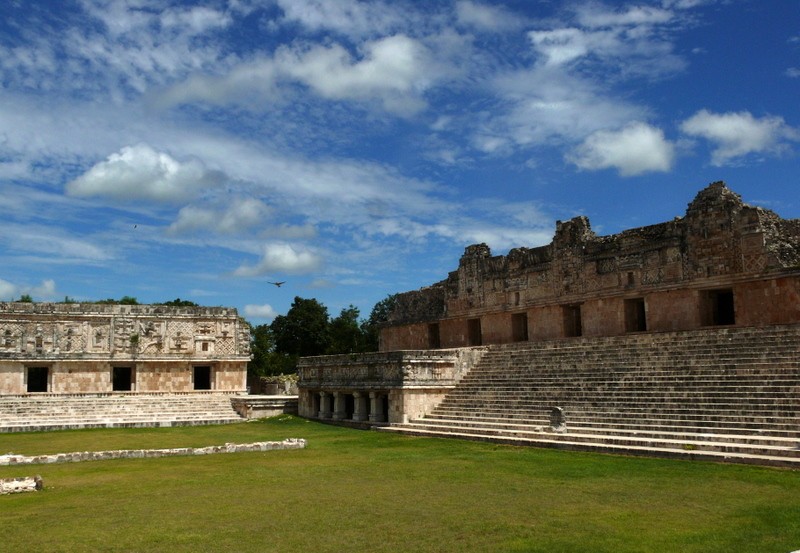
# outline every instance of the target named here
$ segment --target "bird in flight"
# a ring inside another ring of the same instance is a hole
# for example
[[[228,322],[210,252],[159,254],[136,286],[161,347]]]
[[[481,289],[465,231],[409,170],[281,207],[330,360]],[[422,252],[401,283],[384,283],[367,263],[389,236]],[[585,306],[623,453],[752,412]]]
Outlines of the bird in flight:
[[[272,284],[276,286],[277,287],[281,287],[284,283],[285,285],[285,281],[281,281],[277,282],[269,282],[267,283]]]

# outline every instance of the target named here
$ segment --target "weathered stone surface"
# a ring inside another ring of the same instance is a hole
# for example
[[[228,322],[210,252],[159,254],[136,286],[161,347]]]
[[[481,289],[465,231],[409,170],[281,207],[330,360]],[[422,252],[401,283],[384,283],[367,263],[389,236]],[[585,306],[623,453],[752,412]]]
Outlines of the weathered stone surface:
[[[28,456],[12,454],[0,455],[0,466],[28,465],[33,464],[48,464],[135,458],[155,458],[177,456],[205,455],[223,453],[252,452],[295,449],[302,449],[306,447],[306,439],[290,438],[280,442],[257,442],[246,444],[235,444],[229,443],[224,445],[195,448],[152,449],[144,450],[119,450],[92,452],[77,452],[48,455]]]
[[[784,220],[770,210],[745,204],[740,197],[719,181],[700,191],[688,207],[684,217],[607,236],[595,235],[586,216],[556,223],[554,240],[544,247],[512,249],[506,256],[493,256],[486,243],[467,247],[456,271],[450,273],[447,279],[420,290],[398,294],[395,308],[381,334],[381,350],[445,348],[578,336],[611,336],[633,331],[675,331],[719,324],[761,325],[800,322],[800,220]],[[719,291],[728,294],[721,299],[731,313],[717,317]]]
[[[43,487],[42,477],[38,476],[26,477],[22,477],[7,479],[0,479],[0,495],[6,495],[10,494],[40,491]]]
[[[0,302],[0,394],[19,394],[28,392],[79,393],[121,391],[186,391],[199,388],[232,391],[245,391],[246,365],[250,358],[249,328],[232,308],[178,307],[151,305],[121,305]],[[198,366],[207,366],[208,374],[201,383],[196,380]],[[39,386],[30,386],[36,378],[31,369],[43,371]]]

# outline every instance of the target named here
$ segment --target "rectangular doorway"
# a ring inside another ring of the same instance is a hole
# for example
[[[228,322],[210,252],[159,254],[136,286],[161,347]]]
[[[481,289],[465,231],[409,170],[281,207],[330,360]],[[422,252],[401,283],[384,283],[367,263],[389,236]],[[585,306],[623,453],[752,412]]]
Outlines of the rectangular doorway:
[[[440,328],[438,323],[432,323],[428,325],[428,349],[436,349],[440,348],[441,344],[440,337]]]
[[[632,299],[626,299],[624,303],[625,309],[625,328],[626,332],[642,332],[647,330],[645,304],[644,298],[636,298]]]
[[[132,367],[112,367],[112,391],[131,391],[133,382],[133,371]]]
[[[563,313],[564,335],[566,337],[578,337],[582,336],[581,304],[569,305],[563,306]]]
[[[481,321],[478,317],[478,319],[468,319],[468,344],[471,346],[478,346],[482,345],[482,336]]]
[[[49,367],[27,367],[27,393],[45,393],[49,391]]]
[[[516,342],[528,341],[528,317],[527,313],[518,313],[516,314],[512,314],[512,340]]]
[[[194,390],[211,390],[211,366],[195,366],[193,369],[194,373],[193,375],[194,379]]]
[[[702,316],[702,321],[704,325],[735,325],[735,319],[734,295],[732,289],[721,289],[717,290],[709,290],[704,293],[703,301],[701,302]]]

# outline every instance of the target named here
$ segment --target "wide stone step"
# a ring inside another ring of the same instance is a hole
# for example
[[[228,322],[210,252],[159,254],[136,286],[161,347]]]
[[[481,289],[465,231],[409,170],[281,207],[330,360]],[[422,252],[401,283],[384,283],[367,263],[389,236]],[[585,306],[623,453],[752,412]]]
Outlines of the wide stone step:
[[[165,395],[126,394],[117,396],[95,395],[60,396],[56,395],[40,396],[39,395],[0,397],[0,432],[77,428],[133,426],[165,426],[230,423],[243,420],[233,408],[229,394]]]
[[[709,451],[670,447],[655,447],[644,444],[638,444],[634,446],[608,443],[604,444],[588,442],[572,441],[564,437],[557,439],[550,435],[541,438],[505,436],[478,433],[453,432],[393,425],[377,429],[381,431],[398,432],[419,436],[453,438],[484,441],[513,445],[522,445],[542,447],[573,451],[585,451],[692,460],[699,460],[766,465],[793,468],[800,468],[800,458],[763,454]]]
[[[662,428],[656,430],[639,428],[578,426],[570,424],[567,431],[571,435],[632,437],[644,439],[663,439],[683,441],[711,441],[729,443],[754,444],[794,448],[800,447],[800,432],[793,436],[776,436],[747,433],[729,433],[722,430],[714,431],[709,430],[690,432],[683,429],[673,431]],[[469,428],[512,432],[553,433],[548,421],[541,421],[537,424],[510,422],[486,421],[466,418],[434,419],[426,417],[423,419],[413,420],[409,424],[441,428]]]

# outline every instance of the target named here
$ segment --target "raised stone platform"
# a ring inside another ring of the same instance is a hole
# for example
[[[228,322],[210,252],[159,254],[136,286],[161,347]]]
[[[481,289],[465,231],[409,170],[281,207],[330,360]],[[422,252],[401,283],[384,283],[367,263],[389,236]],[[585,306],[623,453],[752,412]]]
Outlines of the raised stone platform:
[[[0,432],[44,431],[87,428],[139,427],[159,427],[222,424],[244,421],[233,407],[230,394],[210,392],[187,392],[183,393],[149,393],[67,394],[25,394],[0,396]]]
[[[796,400],[800,384],[800,324],[757,328],[712,328],[687,332],[639,333],[607,338],[583,338],[493,346],[434,410],[426,415],[382,429],[417,435],[450,437],[562,449],[757,464],[800,468],[800,403]],[[560,431],[553,432],[552,409],[561,408]]]
[[[231,398],[232,405],[236,412],[245,419],[255,419],[275,416],[283,414],[292,414],[296,415],[298,412],[298,396],[276,395],[248,395],[244,396],[235,396]]]

